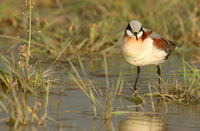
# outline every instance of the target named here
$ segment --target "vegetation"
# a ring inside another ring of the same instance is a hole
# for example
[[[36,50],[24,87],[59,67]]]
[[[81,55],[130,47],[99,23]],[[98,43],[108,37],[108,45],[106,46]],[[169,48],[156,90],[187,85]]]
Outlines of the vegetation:
[[[31,16],[32,4],[31,0],[30,0],[28,4],[30,7],[29,22],[30,20],[29,27],[29,38],[27,44],[28,45],[20,45],[19,54],[20,59],[19,60],[17,65],[17,63],[14,56],[12,56],[13,62],[14,63],[10,63],[5,57],[1,56],[4,62],[4,63],[7,67],[7,71],[1,68],[0,69],[0,77],[1,81],[0,86],[1,90],[0,93],[1,99],[0,104],[2,108],[9,116],[9,117],[4,119],[8,125],[12,125],[15,131],[17,129],[18,125],[23,124],[33,123],[35,118],[38,124],[42,123],[46,120],[47,116],[47,110],[49,95],[50,90],[54,81],[51,76],[51,66],[48,70],[44,71],[41,67],[39,62],[36,62],[34,66],[29,65],[29,58],[31,51],[30,52],[31,40],[31,34],[32,36],[31,27]],[[39,90],[41,94],[42,93],[46,94],[45,102],[41,103],[37,101],[37,91]],[[37,108],[39,105],[39,109],[44,108],[44,115],[43,113],[40,118],[38,115],[37,117],[36,112],[38,112]],[[32,106],[29,102],[29,97],[31,97],[33,96],[35,97],[35,101]],[[13,97],[8,97],[11,95]]]
[[[156,0],[157,4],[147,0],[142,1],[138,0],[131,1],[125,0],[110,1],[102,0],[75,0],[71,1],[59,0],[53,0],[43,1],[39,0],[31,1],[25,1],[15,0],[8,1],[0,1],[1,10],[0,25],[1,38],[4,38],[0,42],[5,45],[9,43],[15,43],[5,52],[16,51],[18,46],[20,53],[16,55],[11,54],[12,62],[2,55],[1,57],[7,69],[0,68],[0,105],[3,111],[7,113],[9,117],[0,120],[5,121],[16,129],[21,124],[33,123],[42,124],[47,119],[54,120],[48,116],[48,110],[47,110],[51,89],[54,85],[55,79],[52,75],[53,66],[57,60],[63,61],[67,60],[72,68],[74,73],[65,68],[70,78],[84,93],[88,97],[92,103],[95,118],[98,118],[97,109],[101,111],[101,116],[106,120],[110,119],[113,115],[132,114],[133,110],[130,111],[114,109],[113,104],[116,97],[123,97],[136,104],[133,106],[126,106],[126,108],[133,107],[140,108],[146,113],[142,106],[146,102],[146,98],[137,91],[130,97],[128,96],[124,97],[122,92],[125,80],[125,75],[121,72],[116,82],[110,83],[106,57],[106,52],[113,53],[119,53],[119,50],[115,50],[118,44],[117,42],[121,34],[124,30],[128,22],[133,19],[137,19],[143,23],[144,27],[149,28],[163,35],[180,43],[179,51],[195,45],[199,50],[200,42],[199,44],[200,33],[198,28],[200,25],[200,4],[198,0],[170,1],[164,1]],[[162,98],[166,105],[166,101],[185,102],[189,103],[194,102],[199,102],[199,90],[200,84],[199,80],[200,76],[199,70],[191,66],[183,58],[183,83],[174,78],[172,84],[168,84],[168,82],[163,81],[162,90],[158,91],[155,84],[149,84],[149,92],[146,96],[150,96],[153,112],[149,112],[155,114],[153,98]],[[96,52],[104,54],[105,79],[106,83],[105,93],[102,93],[101,89],[97,89],[85,72],[80,56],[83,54],[93,53]],[[30,55],[36,54],[41,54],[51,59],[55,59],[48,69],[44,70],[40,64],[40,61],[34,62],[30,64],[31,59]],[[82,77],[70,58],[71,53],[73,57],[77,57],[84,77]],[[45,94],[46,96],[44,103],[38,102],[38,94]],[[34,103],[29,103],[28,100],[31,96],[35,98]],[[36,115],[36,112],[39,112],[44,109],[43,115]],[[106,97],[106,103],[101,100],[99,96]],[[186,64],[190,69],[190,71],[186,70]],[[74,55],[77,51],[79,55]],[[156,90],[151,90],[151,86]]]
[[[186,0],[182,1],[178,0],[174,1],[163,1],[157,0],[153,2],[146,0],[141,1],[139,0],[130,1],[126,0],[109,1],[103,0],[83,0],[85,1],[79,0],[70,1],[58,0],[55,1],[51,0],[45,1],[35,0],[35,4],[36,8],[34,8],[32,20],[32,32],[35,33],[32,37],[32,51],[42,53],[48,55],[50,54],[50,58],[55,58],[60,50],[69,42],[73,39],[73,40],[66,51],[63,56],[75,53],[79,50],[79,53],[98,52],[113,52],[117,53],[119,51],[112,49],[118,45],[117,42],[121,34],[124,30],[128,22],[134,19],[141,21],[145,27],[157,32],[169,39],[177,41],[179,44],[179,50],[185,49],[192,46],[199,46],[200,33],[198,28],[200,24],[199,20],[200,16],[199,0]],[[21,38],[28,38],[27,30],[27,22],[26,20],[28,12],[24,5],[24,1],[16,0],[8,0],[11,2],[1,1],[0,4],[2,8],[1,12],[2,16],[0,20],[0,25],[6,28],[1,28],[2,35],[0,37],[21,41]],[[16,39],[18,35],[20,38]]]
[[[200,72],[197,68],[193,67],[189,64],[183,59],[181,60],[183,60],[182,67],[183,65],[183,70],[181,70],[183,78],[184,78],[183,81],[179,80],[175,77],[173,79],[171,83],[171,80],[167,81],[168,82],[163,81],[162,90],[161,92],[156,89],[156,85],[158,84],[153,84],[152,87],[154,87],[155,91],[155,93],[150,94],[157,97],[159,96],[169,101],[172,101],[180,103],[184,102],[185,103],[189,103],[200,102]],[[149,93],[148,95],[150,95]]]
[[[106,56],[104,53],[104,58],[105,74],[104,74],[106,82],[106,92],[104,95],[100,89],[98,90],[87,76],[86,76],[84,68],[79,56],[78,55],[80,65],[83,73],[84,75],[84,79],[80,77],[80,75],[77,70],[71,62],[69,61],[71,66],[72,66],[74,73],[75,71],[76,76],[69,72],[69,74],[72,79],[78,86],[88,97],[91,101],[93,105],[94,109],[94,117],[97,118],[96,109],[97,108],[100,110],[104,119],[110,119],[112,114],[119,115],[131,113],[130,114],[133,112],[125,111],[115,111],[113,108],[113,103],[115,99],[116,95],[117,95],[121,96],[121,92],[123,87],[123,83],[124,79],[121,72],[117,81],[116,84],[113,81],[111,88],[110,85],[111,85],[108,76],[107,65]],[[138,97],[128,97],[128,99],[133,99],[136,101],[133,102],[141,101],[143,101],[139,103],[143,103],[145,101],[137,92]],[[102,102],[102,100],[95,97],[95,96],[99,97],[100,96],[105,96],[106,98],[106,104]],[[136,105],[135,107],[140,107],[140,105]],[[135,99],[139,99],[137,100]]]

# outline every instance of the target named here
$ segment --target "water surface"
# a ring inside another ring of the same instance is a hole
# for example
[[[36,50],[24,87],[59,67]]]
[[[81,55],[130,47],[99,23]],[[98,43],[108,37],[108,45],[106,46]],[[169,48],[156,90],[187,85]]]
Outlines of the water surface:
[[[52,131],[56,130],[71,131],[110,130],[129,131],[129,130],[140,131],[175,131],[179,130],[190,131],[200,131],[199,110],[200,103],[190,104],[182,104],[167,102],[168,113],[166,110],[166,106],[163,101],[158,102],[155,98],[154,103],[157,114],[153,114],[152,104],[148,102],[142,105],[142,107],[137,110],[135,107],[127,108],[126,107],[137,105],[125,97],[132,96],[132,91],[127,83],[133,86],[135,81],[136,73],[136,67],[130,65],[119,55],[107,55],[107,61],[110,87],[112,83],[116,84],[118,78],[121,70],[125,76],[125,81],[123,88],[123,95],[115,98],[113,105],[113,110],[125,110],[132,111],[132,114],[114,116],[109,120],[103,119],[100,110],[97,111],[98,116],[95,120],[91,102],[87,96],[79,89],[77,85],[73,83],[67,72],[62,67],[62,66],[66,67],[71,73],[74,73],[68,62],[63,63],[56,67],[55,71],[59,73],[56,75],[62,83],[61,86],[64,92],[60,95],[57,87],[51,90],[54,92],[50,94],[48,109],[48,116],[54,119],[56,121],[47,120],[44,125],[39,126],[35,124],[23,126],[19,127],[19,130],[45,130]],[[96,89],[100,88],[104,96],[100,98],[106,105],[106,86],[105,69],[102,55],[92,55],[85,57],[80,57],[82,58],[87,77],[92,81]],[[157,81],[158,78],[156,74],[157,70],[156,65],[141,67],[141,72],[138,83],[139,92],[148,93],[149,91],[148,82]],[[178,74],[177,70],[181,70],[180,59],[176,55],[172,55],[166,62],[161,65],[162,71],[162,76],[165,82],[166,80],[174,78],[174,74]],[[12,130],[12,126],[7,125],[3,122],[0,122],[0,130]],[[84,77],[78,62],[75,60],[72,61],[82,77]],[[45,94],[38,94],[38,101],[42,103],[45,98]],[[33,105],[35,98],[30,96],[29,100],[31,105]],[[0,112],[1,119],[2,118],[8,117],[6,113]],[[146,101],[151,101],[149,97],[145,97]],[[38,115],[43,114],[44,110],[43,108]],[[180,81],[183,76],[177,76]],[[48,65],[46,62],[42,65]],[[200,64],[196,64],[195,66],[200,66]]]

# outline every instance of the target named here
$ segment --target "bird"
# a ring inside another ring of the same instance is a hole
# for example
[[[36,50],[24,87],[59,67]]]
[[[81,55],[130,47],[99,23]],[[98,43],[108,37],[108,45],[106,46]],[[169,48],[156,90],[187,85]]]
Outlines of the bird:
[[[172,53],[178,46],[178,43],[167,39],[166,38],[151,30],[143,27],[141,22],[137,20],[133,20],[128,23],[128,25],[125,30],[121,35],[121,36],[119,40],[119,45],[121,52],[122,55],[126,61],[132,65],[137,66],[137,75],[134,86],[133,90],[137,90],[136,85],[137,87],[137,82],[141,71],[140,68],[142,66],[152,65],[156,65],[157,67],[158,81],[158,89],[161,90],[160,86],[161,76],[161,69],[159,65],[159,64],[164,62]]]

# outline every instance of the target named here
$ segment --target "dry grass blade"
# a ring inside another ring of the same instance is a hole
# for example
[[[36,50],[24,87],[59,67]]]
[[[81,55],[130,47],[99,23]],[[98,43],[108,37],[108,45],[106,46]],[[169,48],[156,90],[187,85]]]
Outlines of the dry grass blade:
[[[125,75],[124,74],[121,78],[120,91],[119,89],[118,95],[120,95],[123,87]],[[120,72],[120,74],[121,74],[121,73]],[[118,79],[118,81],[119,81],[119,80]]]
[[[91,89],[90,85],[88,83],[88,87],[89,91],[87,91],[87,87],[84,83],[75,67],[74,66],[71,62],[70,60],[69,62],[73,70],[80,81],[81,82],[77,81],[77,79],[71,74],[69,74],[70,76],[73,80],[78,86],[87,96],[92,102],[96,107],[97,105],[97,109],[98,107],[102,112],[104,110],[103,106],[101,104],[94,96]]]
[[[95,88],[92,83],[90,79],[88,79],[89,82],[95,92],[97,96],[100,96]]]
[[[154,113],[155,113],[155,109],[153,100],[151,90],[150,84],[148,84],[149,88],[150,95],[152,107]]]
[[[106,95],[107,93],[106,97],[107,101],[107,106],[106,117],[104,118],[109,119],[110,119],[111,115],[112,105],[112,97],[111,97],[113,94],[114,93],[110,90],[108,77],[107,66],[106,55],[104,52],[104,60],[105,70],[106,84],[107,85],[106,88]]]
[[[52,67],[54,64],[66,50],[73,40],[69,41],[71,42],[65,43],[67,44],[63,46],[65,47],[60,51],[58,55],[51,65],[47,70],[48,71],[50,71]]]

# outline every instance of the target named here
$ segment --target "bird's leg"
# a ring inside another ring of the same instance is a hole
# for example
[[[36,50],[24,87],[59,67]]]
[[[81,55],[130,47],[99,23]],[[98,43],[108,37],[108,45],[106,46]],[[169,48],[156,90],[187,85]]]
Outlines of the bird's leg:
[[[137,66],[137,75],[134,86],[134,90],[136,90],[137,83],[140,73],[140,68],[141,67]]]
[[[160,91],[160,84],[161,74],[161,70],[158,64],[157,67],[157,73],[159,77],[158,82],[158,88]]]

